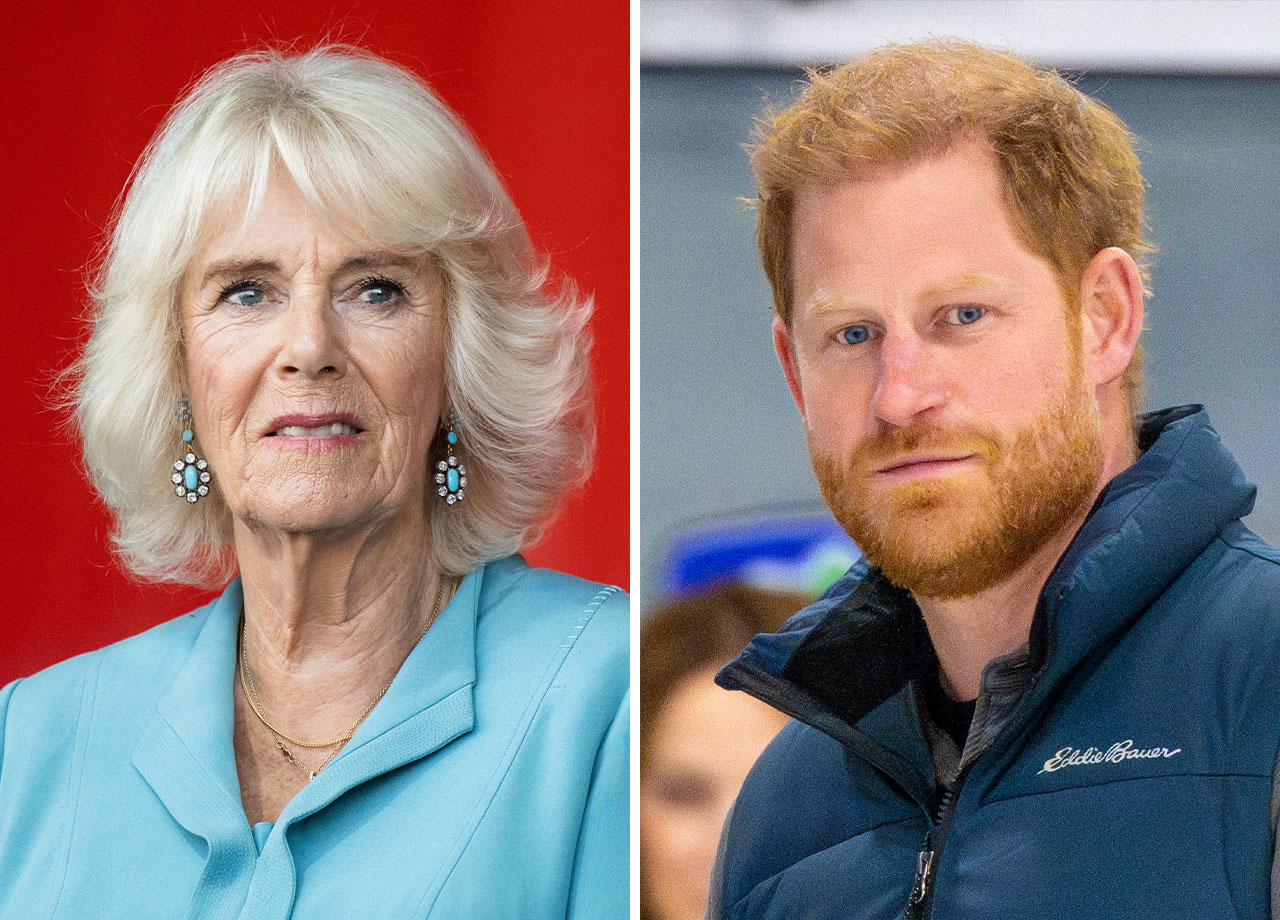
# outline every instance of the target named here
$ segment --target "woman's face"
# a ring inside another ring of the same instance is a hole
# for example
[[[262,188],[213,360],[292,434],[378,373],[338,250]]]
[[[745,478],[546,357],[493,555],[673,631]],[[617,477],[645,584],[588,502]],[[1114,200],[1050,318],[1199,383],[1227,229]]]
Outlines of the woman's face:
[[[660,920],[700,920],[704,916],[711,875],[723,823],[752,764],[786,721],[786,716],[743,693],[730,693],[713,684],[716,666],[686,677],[676,685],[657,715],[646,740],[646,764],[640,794],[641,881],[646,914]]]
[[[439,274],[428,258],[374,246],[358,228],[344,225],[345,237],[309,207],[290,179],[277,177],[270,185],[259,213],[242,230],[239,215],[232,213],[189,267],[181,292],[182,331],[198,449],[203,449],[231,512],[242,522],[293,532],[333,530],[390,520],[406,510],[425,508],[428,448],[441,416],[444,312]]]

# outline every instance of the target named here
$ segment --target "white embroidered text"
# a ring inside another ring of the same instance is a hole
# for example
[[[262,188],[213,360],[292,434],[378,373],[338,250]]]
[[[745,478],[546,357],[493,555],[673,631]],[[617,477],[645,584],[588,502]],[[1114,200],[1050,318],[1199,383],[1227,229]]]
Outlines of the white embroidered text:
[[[1118,763],[1133,759],[1168,758],[1181,752],[1181,748],[1171,749],[1160,747],[1144,749],[1135,748],[1132,738],[1113,744],[1106,750],[1093,747],[1082,750],[1071,747],[1063,748],[1045,762],[1043,768],[1037,775],[1047,772],[1053,772],[1065,767],[1111,763]]]

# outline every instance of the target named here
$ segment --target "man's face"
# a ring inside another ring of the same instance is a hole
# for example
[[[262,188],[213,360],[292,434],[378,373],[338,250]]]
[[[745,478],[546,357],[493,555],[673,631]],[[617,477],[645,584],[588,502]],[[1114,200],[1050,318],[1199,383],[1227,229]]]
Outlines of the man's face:
[[[775,342],[806,424],[811,456],[826,502],[860,547],[892,580],[921,597],[962,597],[980,592],[1007,578],[1049,540],[1078,524],[1096,494],[1103,465],[1098,405],[1084,373],[1079,310],[1068,306],[1053,268],[1019,241],[1004,208],[998,162],[985,144],[969,140],[938,156],[862,179],[808,190],[796,199],[792,256],[794,305],[790,330],[775,322]]]

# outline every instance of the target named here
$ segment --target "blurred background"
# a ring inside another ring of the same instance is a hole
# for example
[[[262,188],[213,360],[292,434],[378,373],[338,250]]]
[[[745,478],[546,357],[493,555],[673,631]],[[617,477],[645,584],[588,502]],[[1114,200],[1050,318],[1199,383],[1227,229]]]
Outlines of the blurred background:
[[[727,578],[812,592],[833,580],[855,551],[827,519],[810,469],[801,423],[779,371],[769,338],[770,295],[754,249],[753,185],[745,152],[754,116],[767,104],[783,105],[795,95],[805,67],[842,62],[885,42],[959,35],[1075,74],[1079,87],[1112,107],[1138,136],[1156,255],[1145,337],[1150,408],[1203,402],[1226,443],[1259,488],[1259,501],[1247,523],[1272,542],[1280,542],[1280,408],[1278,402],[1280,322],[1280,4],[1269,2],[1108,2],[824,2],[820,0],[645,0],[640,9],[641,388],[640,399],[641,584],[645,608]]]
[[[307,48],[324,41],[349,41],[375,51],[426,78],[472,130],[511,192],[537,246],[551,257],[554,272],[569,275],[596,298],[594,367],[600,440],[595,475],[529,555],[531,562],[626,586],[629,578],[630,117],[630,14],[628,0],[542,0],[485,4],[464,0],[350,0],[335,4],[288,0],[227,0],[212,5],[132,0],[98,4],[11,4],[5,26],[19,44],[2,62],[7,215],[0,254],[4,267],[0,336],[6,347],[3,374],[12,432],[0,456],[0,505],[7,515],[0,529],[0,684],[78,652],[97,647],[189,610],[210,596],[207,592],[134,583],[114,563],[108,546],[109,518],[81,473],[78,447],[51,406],[53,373],[67,365],[82,339],[83,271],[92,263],[115,202],[146,143],[181,91],[216,61],[267,42]]]

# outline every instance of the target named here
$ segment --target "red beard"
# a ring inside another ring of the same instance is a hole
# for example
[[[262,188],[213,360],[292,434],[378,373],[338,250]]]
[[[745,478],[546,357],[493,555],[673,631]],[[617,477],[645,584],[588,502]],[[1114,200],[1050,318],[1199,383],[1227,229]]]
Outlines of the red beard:
[[[864,443],[846,462],[812,453],[813,465],[825,500],[839,522],[868,557],[892,581],[919,597],[954,598],[974,595],[1008,578],[1076,517],[1082,515],[1093,498],[1102,470],[1101,427],[1078,361],[1068,383],[1040,414],[1003,442],[998,432],[976,426],[952,429],[919,427],[891,428]],[[953,473],[896,483],[876,482],[877,472],[907,454],[974,455],[976,461]]]

